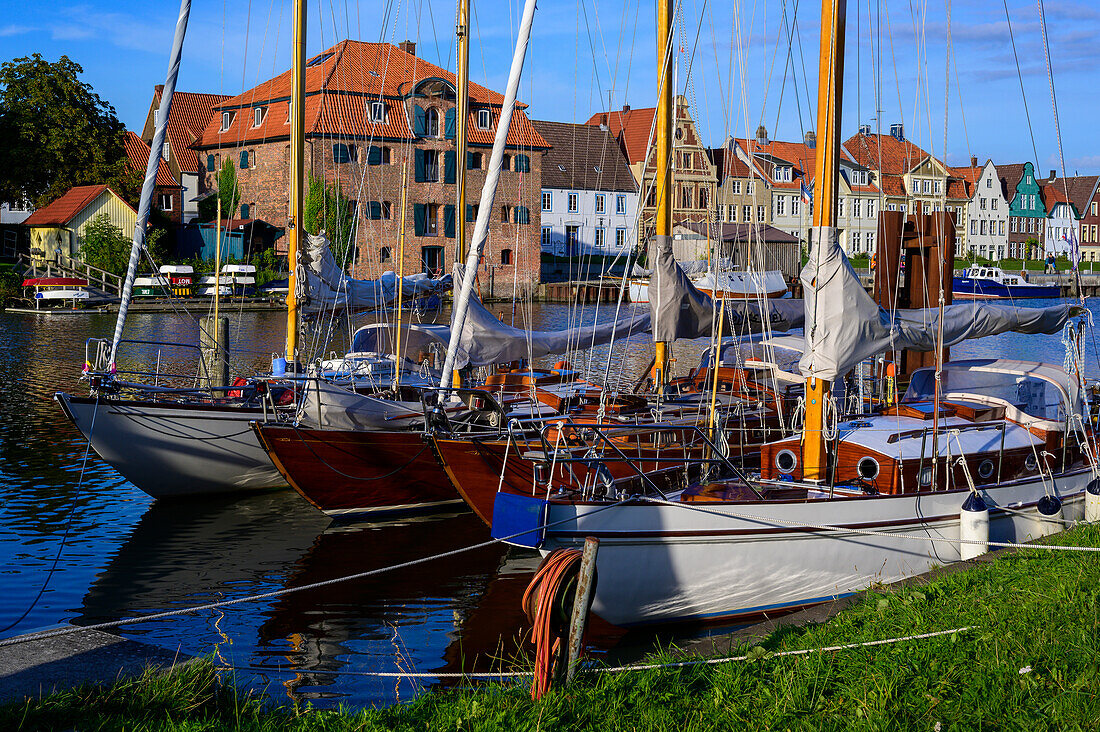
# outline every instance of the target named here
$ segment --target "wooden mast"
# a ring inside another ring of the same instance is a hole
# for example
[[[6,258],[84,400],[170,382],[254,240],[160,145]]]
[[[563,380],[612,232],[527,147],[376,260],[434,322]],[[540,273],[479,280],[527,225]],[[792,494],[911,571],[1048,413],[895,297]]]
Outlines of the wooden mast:
[[[298,307],[296,296],[296,272],[299,248],[302,242],[304,201],[303,191],[304,179],[304,74],[306,51],[306,0],[293,0],[293,56],[291,86],[290,172],[288,234],[288,266],[289,270],[287,302],[286,351],[285,356],[288,364],[297,365]]]
[[[458,0],[458,18],[456,27],[457,49],[457,103],[455,124],[456,164],[456,183],[457,195],[455,216],[456,234],[455,261],[460,263],[465,260],[467,248],[466,237],[467,124],[469,112],[468,104],[469,48],[469,12],[470,0]]]
[[[673,27],[673,0],[657,0],[657,63],[659,96],[656,111],[656,174],[654,183],[656,196],[655,225],[655,242],[663,242],[662,237],[672,237],[673,198],[672,173],[673,168],[672,153],[675,116],[675,92],[673,88],[673,70],[671,46]],[[667,342],[657,341],[655,345],[655,385],[659,391],[667,380],[668,360]]]
[[[841,118],[846,0],[822,0],[818,101],[817,146],[811,237],[811,259],[818,261],[823,247],[820,235],[836,227],[840,147],[840,122]],[[811,377],[806,384],[806,415],[803,434],[803,478],[820,482],[827,477],[827,446],[824,433],[826,424],[826,402],[830,389],[829,381]]]

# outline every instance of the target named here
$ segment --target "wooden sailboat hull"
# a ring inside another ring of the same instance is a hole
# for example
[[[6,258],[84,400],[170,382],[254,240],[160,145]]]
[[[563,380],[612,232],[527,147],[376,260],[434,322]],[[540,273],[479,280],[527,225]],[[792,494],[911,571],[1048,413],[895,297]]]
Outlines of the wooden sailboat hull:
[[[538,547],[545,552],[560,547],[580,547],[587,536],[599,538],[598,572],[593,611],[615,626],[735,620],[783,612],[829,600],[864,589],[874,583],[890,583],[960,559],[959,544],[856,534],[852,529],[958,540],[960,508],[969,491],[957,490],[918,494],[822,500],[723,502],[675,505],[637,504],[606,508],[607,504],[548,501],[545,510],[546,537]],[[990,502],[990,541],[1022,542],[1063,529],[1037,519],[1036,502],[1049,491],[1038,477],[982,490]],[[1067,522],[1083,517],[1084,491],[1093,474],[1085,469],[1057,476],[1056,484]],[[838,532],[817,529],[821,525],[842,527]],[[1012,513],[994,506],[1011,506]]]
[[[452,509],[462,502],[420,431],[362,431],[310,429],[299,426],[255,423],[254,427],[259,440],[271,461],[289,485],[316,507],[330,516],[345,518],[356,516]]]
[[[266,418],[263,409],[214,404],[156,402],[80,397],[58,392],[55,397],[68,417],[90,442],[97,454],[138,488],[156,498],[178,497],[286,488],[286,484],[253,434],[250,422]]]

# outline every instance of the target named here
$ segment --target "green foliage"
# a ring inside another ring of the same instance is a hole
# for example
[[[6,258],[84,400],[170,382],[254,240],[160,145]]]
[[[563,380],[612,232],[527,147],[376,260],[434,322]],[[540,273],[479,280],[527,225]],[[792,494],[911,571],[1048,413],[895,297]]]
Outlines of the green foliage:
[[[198,213],[197,220],[202,223],[214,222],[217,214],[217,205],[218,197],[215,195],[209,195],[202,199],[198,203]]]
[[[748,661],[613,674],[582,674],[570,688],[554,690],[540,702],[531,701],[527,682],[472,684],[425,692],[411,702],[382,709],[315,711],[307,707],[277,707],[218,684],[210,662],[191,664],[167,677],[148,675],[141,679],[82,689],[0,707],[0,729],[50,729],[429,730],[676,730],[1027,729],[1094,729],[1100,714],[1100,590],[1100,565],[1093,554],[1026,549],[918,583],[874,589],[824,624],[782,628],[761,641],[730,650],[729,655],[748,655]],[[780,653],[872,641],[968,626],[970,630],[928,639],[789,656]],[[1053,544],[1100,546],[1100,526],[1083,526],[1053,538]],[[679,660],[666,651],[652,661]]]
[[[126,273],[132,243],[117,226],[111,223],[109,215],[104,213],[92,219],[87,225],[80,244],[79,256],[86,263],[121,276]]]
[[[323,179],[310,175],[306,197],[304,203],[304,225],[307,232],[315,235],[324,230],[328,237],[332,253],[337,263],[345,269],[354,262],[354,250],[351,240],[353,225],[353,218],[350,204],[339,184],[330,185]]]
[[[22,296],[22,282],[23,278],[13,271],[10,265],[5,265],[0,268],[0,306],[6,306],[9,302]]]
[[[240,201],[240,197],[236,167],[227,155],[217,175],[217,188],[222,208],[222,219],[234,218]],[[216,209],[212,212],[211,219],[216,218]],[[215,198],[214,205],[218,202]]]
[[[0,64],[0,200],[19,200],[24,196],[39,208],[58,197],[72,186],[116,181],[123,172],[126,164],[124,125],[117,119],[113,107],[94,93],[91,86],[79,80],[83,68],[65,56],[51,64],[38,53]]]

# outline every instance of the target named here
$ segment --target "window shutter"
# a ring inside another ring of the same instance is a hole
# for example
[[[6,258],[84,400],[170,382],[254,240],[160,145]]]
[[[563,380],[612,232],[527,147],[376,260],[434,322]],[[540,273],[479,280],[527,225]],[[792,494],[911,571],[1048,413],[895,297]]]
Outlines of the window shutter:
[[[529,208],[522,206],[515,207],[514,218],[514,223],[519,224],[530,224]]]
[[[474,162],[474,153],[468,152],[466,154],[466,166],[467,170],[475,169]]]
[[[425,151],[421,149],[415,149],[415,173],[414,177],[416,182],[426,182],[426,176]]]
[[[250,208],[248,204],[242,204],[240,208],[240,215],[242,219],[248,219],[250,212]]]
[[[455,109],[451,108],[446,111],[445,118],[445,125],[444,134],[447,139],[455,139],[456,114]]]
[[[529,156],[521,154],[515,157],[515,164],[514,168],[516,172],[529,173],[530,171],[530,161]]]
[[[248,169],[248,151],[241,151],[240,156],[240,169]]]
[[[453,185],[456,181],[456,152],[453,150],[446,150],[444,156],[444,183]]]
[[[380,220],[382,217],[382,204],[378,201],[370,201],[368,204],[368,215],[371,220]]]
[[[475,206],[468,204],[466,206],[466,222],[476,222]]]
[[[455,238],[456,234],[455,205],[451,204],[447,204],[444,208],[444,236],[447,238]]]
[[[381,147],[377,146],[370,146],[368,149],[368,165],[374,166],[383,164],[383,152]]]
[[[427,204],[414,204],[414,232],[416,236],[424,236],[427,229]]]
[[[421,137],[426,136],[427,132],[426,123],[425,110],[417,104],[414,108],[414,135]]]
[[[207,158],[207,170],[210,172],[214,172],[216,169],[215,156],[211,154]]]

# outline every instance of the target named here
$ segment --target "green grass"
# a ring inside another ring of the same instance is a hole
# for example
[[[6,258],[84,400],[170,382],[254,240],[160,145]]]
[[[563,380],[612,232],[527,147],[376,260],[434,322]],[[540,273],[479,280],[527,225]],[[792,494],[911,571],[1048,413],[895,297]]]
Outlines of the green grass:
[[[477,685],[469,688],[425,693],[410,703],[382,709],[326,711],[272,706],[219,685],[211,663],[202,662],[165,677],[156,676],[58,694],[41,701],[0,707],[0,729],[78,729],[411,730],[522,729],[594,730],[859,729],[949,730],[954,729],[1064,730],[1095,729],[1100,715],[1098,660],[1100,656],[1100,556],[1091,553],[1026,550],[916,586],[872,591],[824,625],[782,629],[750,651],[755,660],[711,666],[609,675],[587,674],[570,688],[553,691],[542,703],[531,702],[526,683]],[[979,626],[970,631],[921,641],[784,658],[771,656],[775,651],[821,647],[967,626]],[[1100,546],[1100,527],[1082,527],[1057,537],[1056,543]]]

